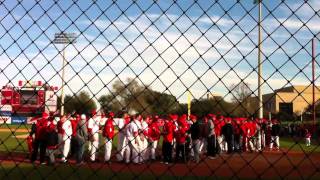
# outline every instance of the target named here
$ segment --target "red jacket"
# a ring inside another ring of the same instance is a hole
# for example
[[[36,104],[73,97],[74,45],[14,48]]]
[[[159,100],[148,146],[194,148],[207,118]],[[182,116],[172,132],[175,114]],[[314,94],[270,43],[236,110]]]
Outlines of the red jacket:
[[[166,142],[172,143],[173,142],[174,134],[175,127],[174,122],[170,121],[169,121],[165,123],[164,126],[163,135],[164,133],[163,137],[163,141]]]
[[[108,138],[109,139],[113,139],[114,135],[114,129],[113,120],[112,118],[108,118],[106,122],[105,121],[105,125],[103,131],[103,136]]]
[[[60,134],[64,135],[65,133],[64,129],[62,127],[63,124],[61,120],[60,119],[57,123],[57,128],[58,134]]]
[[[240,126],[242,133],[243,136],[246,137],[248,136],[248,124],[247,126],[248,122],[244,122],[244,124],[243,122],[241,126]]]
[[[311,133],[309,132],[307,133],[306,134],[306,138],[311,138]]]
[[[36,124],[35,140],[36,139],[43,140],[45,139],[46,129],[48,124],[48,120],[43,118],[42,118],[38,120]]]
[[[72,120],[71,119],[72,132],[72,136],[75,137],[77,133],[77,125],[80,119],[76,118]]]
[[[187,136],[187,132],[189,128],[188,124],[184,124],[186,123],[182,124],[178,127],[178,129],[175,133],[175,137],[178,144],[184,144],[186,141]]]
[[[220,136],[221,134],[221,128],[224,126],[225,122],[221,120],[217,120],[213,123],[215,124],[215,129],[214,127],[216,136]]]
[[[160,135],[161,135],[160,129],[157,122],[153,122],[149,125],[148,132],[149,138],[153,140],[154,141],[156,141],[160,139]]]
[[[256,128],[256,123],[254,122],[250,122],[252,123],[249,123],[250,134],[249,134],[251,137],[255,135],[256,134],[257,126]]]
[[[241,133],[240,125],[235,123],[233,126],[234,128],[234,134],[236,135],[240,135]]]

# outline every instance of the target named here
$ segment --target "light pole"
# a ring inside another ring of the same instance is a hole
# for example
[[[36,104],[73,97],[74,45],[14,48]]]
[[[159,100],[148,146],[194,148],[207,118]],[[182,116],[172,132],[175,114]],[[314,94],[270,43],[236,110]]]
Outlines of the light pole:
[[[258,25],[258,89],[259,109],[259,119],[262,119],[263,117],[263,105],[262,88],[262,80],[263,82],[262,75],[262,64],[261,60],[262,52],[262,28],[261,24],[262,18],[262,1],[260,0],[258,1],[259,9],[259,13],[258,11],[259,16]]]
[[[315,60],[316,62],[315,55],[315,38],[313,38],[312,41],[312,105],[313,121],[313,132],[315,131],[316,119],[316,107],[315,102],[316,104],[315,95]]]
[[[55,33],[54,39],[53,42],[55,44],[62,44],[64,45],[62,50],[63,50],[62,56],[63,60],[62,73],[62,79],[61,96],[61,105],[60,114],[61,116],[64,115],[64,102],[65,96],[64,92],[65,80],[65,67],[67,63],[66,61],[65,54],[65,50],[68,44],[72,44],[76,43],[76,33],[67,33],[62,32],[58,33]]]

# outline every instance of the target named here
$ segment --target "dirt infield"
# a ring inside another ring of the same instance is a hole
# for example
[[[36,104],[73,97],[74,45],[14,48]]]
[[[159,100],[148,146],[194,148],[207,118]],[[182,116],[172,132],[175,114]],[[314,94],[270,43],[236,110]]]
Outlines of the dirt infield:
[[[126,164],[115,162],[111,164],[95,163],[88,163],[83,166],[92,169],[96,171],[100,169],[107,169],[115,173],[129,173],[135,176],[145,174],[149,174],[160,177],[164,175],[168,176],[181,177],[187,176],[208,177],[249,178],[260,178],[265,179],[284,178],[288,179],[297,178],[312,178],[316,179],[320,178],[319,168],[320,166],[320,155],[318,154],[288,153],[276,152],[267,152],[263,153],[250,153],[234,154],[230,155],[226,154],[221,155],[215,159],[211,160],[206,158],[199,164],[192,163],[184,164],[180,163],[167,165],[157,162],[141,164]],[[10,157],[7,155],[0,155],[0,159],[2,160],[1,164],[13,162],[15,163],[24,162],[28,164],[29,160],[24,158],[25,156],[20,155],[14,156],[10,153]],[[70,165],[76,168],[74,160],[70,160]]]
[[[22,133],[26,133],[30,132],[30,130],[25,128],[0,128],[0,132],[15,132]]]

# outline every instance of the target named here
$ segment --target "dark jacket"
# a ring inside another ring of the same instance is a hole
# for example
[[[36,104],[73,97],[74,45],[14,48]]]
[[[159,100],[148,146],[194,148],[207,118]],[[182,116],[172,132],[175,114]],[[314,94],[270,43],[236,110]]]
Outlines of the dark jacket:
[[[279,136],[280,134],[280,125],[278,124],[273,124],[272,127],[271,132],[271,136]]]
[[[34,123],[32,123],[31,130],[29,134],[31,136],[36,133],[36,124]]]
[[[231,123],[226,123],[222,128],[222,133],[226,139],[231,139],[233,135],[234,132],[233,127]]]
[[[58,144],[58,134],[55,130],[51,130],[47,132],[46,135],[46,144],[48,149],[56,149],[56,147]]]
[[[201,137],[203,138],[207,138],[209,135],[209,128],[208,123],[202,122],[200,125],[200,129]]]
[[[77,125],[76,130],[77,130],[76,137],[77,141],[81,143],[83,143],[87,140],[88,136],[88,132],[85,120],[80,120]]]
[[[192,140],[196,140],[200,139],[201,135],[201,127],[199,122],[197,120],[196,122],[192,124],[189,131],[190,131],[191,136]]]

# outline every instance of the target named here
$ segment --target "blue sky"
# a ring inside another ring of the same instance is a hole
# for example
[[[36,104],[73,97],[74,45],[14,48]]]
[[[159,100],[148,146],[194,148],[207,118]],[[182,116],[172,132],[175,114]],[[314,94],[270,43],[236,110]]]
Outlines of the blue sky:
[[[129,77],[138,77],[140,82],[150,86],[156,90],[170,93],[178,97],[181,102],[186,102],[186,89],[190,89],[193,95],[197,98],[204,96],[208,91],[230,98],[227,88],[244,80],[256,95],[257,91],[257,14],[258,10],[251,0],[243,0],[239,3],[235,0],[221,0],[216,2],[207,0],[182,0],[174,2],[170,0],[142,0],[138,1],[126,0],[119,0],[115,2],[103,0],[91,1],[87,0],[75,2],[64,0],[58,2],[50,1],[27,0],[23,1],[5,0],[0,5],[0,69],[0,84],[6,84],[11,80],[15,85],[19,79],[48,81],[52,84],[61,86],[61,78],[59,74],[62,64],[62,59],[59,53],[63,46],[50,43],[55,33],[61,31],[78,33],[77,43],[66,48],[66,56],[69,63],[66,67],[68,72],[66,78],[68,82],[67,93],[77,92],[82,89],[89,90],[98,97],[103,94],[108,93],[112,83],[118,79],[124,80]],[[263,76],[266,81],[263,87],[265,93],[271,92],[275,89],[288,85],[287,79],[293,84],[302,85],[310,85],[311,69],[310,63],[311,46],[310,39],[320,31],[319,15],[315,15],[315,11],[320,11],[320,2],[316,0],[311,0],[306,3],[302,0],[293,1],[289,0],[282,4],[280,0],[266,1],[263,5],[263,72]]]

